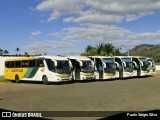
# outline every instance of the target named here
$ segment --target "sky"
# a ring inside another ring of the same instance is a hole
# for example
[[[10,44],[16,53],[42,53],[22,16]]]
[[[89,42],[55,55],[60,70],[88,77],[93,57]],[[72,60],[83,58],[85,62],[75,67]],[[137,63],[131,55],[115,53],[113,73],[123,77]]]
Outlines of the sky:
[[[131,49],[137,45],[142,44],[160,44],[160,0],[0,0],[0,49],[9,51],[9,54],[16,54],[16,48],[19,48],[20,50],[19,54],[23,54],[26,52],[30,54],[36,54],[59,55],[78,55],[82,53],[88,45],[96,46],[101,43],[109,43],[113,44],[117,48],[121,48],[121,51],[124,52]]]

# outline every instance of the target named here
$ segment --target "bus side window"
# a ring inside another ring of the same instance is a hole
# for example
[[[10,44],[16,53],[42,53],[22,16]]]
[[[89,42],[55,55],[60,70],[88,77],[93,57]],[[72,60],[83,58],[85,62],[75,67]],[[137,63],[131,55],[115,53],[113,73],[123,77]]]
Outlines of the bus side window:
[[[29,64],[27,60],[23,61],[22,62],[22,66],[23,68],[28,67]]]
[[[9,63],[9,68],[14,68],[14,62],[12,61],[10,62]]]
[[[21,65],[21,61],[15,61],[15,68],[20,68],[22,64]]]
[[[9,68],[9,62],[5,62],[5,67],[8,68]]]
[[[36,59],[36,67],[44,67],[44,64],[42,59],[38,59],[37,61]]]
[[[29,60],[29,67],[35,67],[36,63],[36,61],[34,60]]]

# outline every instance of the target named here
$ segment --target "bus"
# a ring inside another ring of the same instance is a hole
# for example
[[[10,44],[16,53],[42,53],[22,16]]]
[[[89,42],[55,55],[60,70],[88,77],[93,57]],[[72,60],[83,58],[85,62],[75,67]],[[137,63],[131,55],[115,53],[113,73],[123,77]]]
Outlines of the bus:
[[[146,57],[140,56],[132,56],[133,61],[138,65],[136,65],[137,71],[136,77],[137,75],[138,77],[141,76],[148,76],[152,74],[152,72],[150,70],[153,68],[149,66],[152,66],[152,62],[147,59]]]
[[[41,81],[45,84],[47,85],[48,84],[51,82],[58,82],[71,81],[72,79],[71,70],[71,66],[69,62],[65,57],[55,56],[38,56],[34,57],[25,57],[21,58],[9,59],[5,61],[4,75],[5,79],[9,80],[13,80],[17,83],[18,83],[23,80],[28,81]]]
[[[150,62],[149,67],[149,71],[150,75],[152,75],[156,74],[156,66],[155,62],[153,58],[147,58],[148,62]]]
[[[73,72],[72,71],[72,76],[73,80],[93,80],[94,78],[94,64],[88,57],[84,56],[71,56],[67,57],[72,64]]]
[[[137,66],[136,62],[133,61],[131,56],[114,56],[115,60],[118,64],[119,65],[117,69],[118,71],[118,76],[116,77],[122,78],[126,78],[135,76],[137,74],[137,70],[136,66]]]
[[[113,57],[101,56],[89,56],[89,57],[94,63],[95,79],[101,79],[103,80],[108,79],[112,79],[116,78],[117,74],[116,67],[118,64],[119,63],[116,63]]]

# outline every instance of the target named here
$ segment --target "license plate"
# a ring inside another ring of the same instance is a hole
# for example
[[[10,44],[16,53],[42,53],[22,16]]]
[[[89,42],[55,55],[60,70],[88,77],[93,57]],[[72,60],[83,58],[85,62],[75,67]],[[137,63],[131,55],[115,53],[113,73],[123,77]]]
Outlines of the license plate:
[[[107,76],[113,76],[113,74],[107,74]]]

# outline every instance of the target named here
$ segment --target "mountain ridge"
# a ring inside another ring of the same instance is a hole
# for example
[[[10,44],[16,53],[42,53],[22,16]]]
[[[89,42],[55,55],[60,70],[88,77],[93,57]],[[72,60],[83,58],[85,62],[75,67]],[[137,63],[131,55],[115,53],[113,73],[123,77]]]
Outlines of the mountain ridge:
[[[160,44],[155,45],[149,44],[142,44],[135,46],[133,49],[129,50],[129,54],[132,56],[141,56],[150,57],[155,59],[159,61],[160,59]]]

